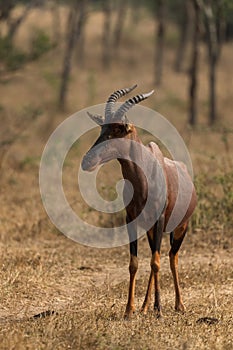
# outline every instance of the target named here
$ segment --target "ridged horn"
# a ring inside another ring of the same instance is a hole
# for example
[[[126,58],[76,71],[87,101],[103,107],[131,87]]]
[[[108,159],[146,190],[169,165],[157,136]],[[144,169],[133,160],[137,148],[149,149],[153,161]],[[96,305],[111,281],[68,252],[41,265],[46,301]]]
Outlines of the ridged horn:
[[[116,101],[121,97],[122,97],[130,92],[137,87],[137,84],[134,85],[134,86],[127,88],[118,90],[111,94],[108,99],[106,104],[105,111],[105,120],[111,120],[111,119],[113,115],[113,107]]]
[[[123,120],[123,118],[126,112],[136,104],[137,104],[151,96],[154,92],[154,90],[153,90],[148,93],[137,95],[131,98],[124,103],[115,113],[113,119],[116,120]]]
[[[87,111],[88,116],[96,123],[99,125],[103,125],[104,123],[104,118],[100,115],[95,114],[91,114],[91,113]]]

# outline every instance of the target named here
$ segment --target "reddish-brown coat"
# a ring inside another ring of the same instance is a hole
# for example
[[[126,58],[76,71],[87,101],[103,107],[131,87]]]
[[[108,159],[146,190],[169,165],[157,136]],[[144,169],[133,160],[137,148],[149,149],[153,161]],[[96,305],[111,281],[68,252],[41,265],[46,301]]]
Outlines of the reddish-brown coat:
[[[171,271],[173,276],[175,291],[175,309],[178,311],[184,311],[184,307],[180,291],[178,273],[178,252],[188,227],[188,222],[195,208],[197,200],[194,186],[186,168],[184,164],[180,162],[175,162],[164,157],[158,146],[152,142],[146,147],[148,147],[161,167],[165,178],[164,184],[166,193],[165,203],[160,216],[154,226],[149,229],[147,234],[152,253],[151,264],[151,271],[146,296],[141,310],[144,314],[148,310],[153,284],[155,289],[155,299],[154,308],[159,318],[161,315],[159,274],[160,266],[160,248],[162,237],[162,233],[167,230],[169,224],[175,213],[175,219],[173,222],[173,230],[171,238],[171,249],[169,253]],[[123,177],[131,182],[133,186],[134,192],[131,202],[126,206],[127,218],[127,222],[134,220],[142,210],[147,199],[148,193],[148,186],[146,177],[142,169],[129,159],[118,159],[121,165]],[[103,117],[90,115],[92,119],[102,126],[102,131],[94,146],[101,145],[101,143],[107,140],[121,138],[129,139],[138,143],[142,144],[139,138],[135,127],[125,119],[118,122],[115,118],[112,124],[102,124]],[[129,267],[130,277],[128,300],[125,313],[125,317],[130,317],[135,310],[134,298],[135,290],[136,273],[138,268],[137,251],[137,239],[130,242],[130,250],[131,254]],[[100,164],[114,158],[111,149],[105,148],[101,151],[101,146],[97,152],[90,150],[83,159],[82,166],[84,170],[92,171]],[[112,104],[120,97],[131,91],[135,86],[131,88],[120,90],[112,94],[107,102],[106,111],[106,117],[112,117]],[[120,110],[124,112],[130,108],[135,104],[150,96],[152,92],[144,95],[139,95],[127,101]],[[132,148],[130,151],[136,152],[136,158],[142,156]],[[125,149],[124,151],[129,155],[129,149]],[[183,196],[179,197],[180,191]],[[182,198],[187,202],[183,203]],[[138,230],[135,226],[134,231]],[[118,115],[116,111],[114,115]]]

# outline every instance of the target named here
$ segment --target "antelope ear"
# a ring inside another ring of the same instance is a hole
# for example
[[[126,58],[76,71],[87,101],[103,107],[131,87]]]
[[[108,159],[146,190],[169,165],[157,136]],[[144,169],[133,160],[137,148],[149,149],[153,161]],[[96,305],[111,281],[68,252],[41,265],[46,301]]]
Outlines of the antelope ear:
[[[96,123],[101,126],[102,125],[104,124],[104,118],[100,115],[95,114],[95,115],[90,113],[90,112],[87,111],[88,116]]]
[[[130,123],[126,115],[124,115],[124,118],[123,116],[122,120],[125,126],[125,130],[127,134],[132,132],[133,130],[133,124]]]
[[[125,124],[125,129],[127,133],[127,134],[133,132],[133,124],[129,123]]]

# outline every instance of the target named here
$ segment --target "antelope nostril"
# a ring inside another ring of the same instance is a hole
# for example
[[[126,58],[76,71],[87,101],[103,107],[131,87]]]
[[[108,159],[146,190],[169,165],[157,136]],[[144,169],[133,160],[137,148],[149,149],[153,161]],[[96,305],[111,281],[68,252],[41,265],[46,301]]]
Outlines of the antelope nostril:
[[[90,159],[87,159],[89,158],[85,156],[83,159],[81,164],[82,170],[86,171],[86,169],[87,171],[90,165]]]
[[[87,170],[88,166],[90,163],[90,158],[89,153],[86,153],[83,158],[82,161],[81,166],[83,170]]]
[[[88,152],[83,158],[81,165],[82,170],[85,171],[91,171],[95,168],[98,163],[98,158],[97,160],[96,156],[93,156],[93,153]]]

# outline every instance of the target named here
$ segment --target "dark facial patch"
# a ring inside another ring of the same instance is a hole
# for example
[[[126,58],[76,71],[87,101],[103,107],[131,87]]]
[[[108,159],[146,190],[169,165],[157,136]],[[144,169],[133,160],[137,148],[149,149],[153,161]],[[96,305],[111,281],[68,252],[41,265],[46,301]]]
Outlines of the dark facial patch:
[[[125,136],[130,132],[130,128],[128,126],[128,124],[118,123],[115,123],[111,124],[103,125],[101,129],[101,135],[100,133],[101,141],[104,141],[109,139],[126,137]]]

